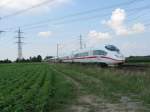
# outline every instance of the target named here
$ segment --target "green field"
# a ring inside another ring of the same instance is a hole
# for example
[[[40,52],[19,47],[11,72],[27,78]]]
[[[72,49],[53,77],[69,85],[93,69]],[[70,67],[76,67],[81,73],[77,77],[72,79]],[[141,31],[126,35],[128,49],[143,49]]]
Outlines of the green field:
[[[0,112],[102,112],[150,112],[150,69],[129,69],[107,68],[101,68],[97,66],[93,65],[61,64],[32,63],[34,64],[4,64],[0,65]]]

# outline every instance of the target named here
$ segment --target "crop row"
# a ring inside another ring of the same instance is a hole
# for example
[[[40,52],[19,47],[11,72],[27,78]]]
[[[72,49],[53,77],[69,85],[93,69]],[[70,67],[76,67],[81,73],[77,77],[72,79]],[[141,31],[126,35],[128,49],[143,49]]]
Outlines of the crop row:
[[[57,110],[62,111],[66,109],[65,107],[70,104],[70,103],[74,97],[74,91],[73,85],[69,82],[65,80],[65,76],[64,78],[63,75],[59,74],[55,71],[47,64],[14,64],[10,65],[1,65],[0,72],[0,112],[56,112]],[[59,107],[59,108],[56,107],[60,106]]]

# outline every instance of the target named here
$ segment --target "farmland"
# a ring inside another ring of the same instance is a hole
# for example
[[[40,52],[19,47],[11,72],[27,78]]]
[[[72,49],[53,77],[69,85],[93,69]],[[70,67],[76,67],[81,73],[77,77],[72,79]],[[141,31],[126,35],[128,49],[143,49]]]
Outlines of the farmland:
[[[111,68],[101,68],[95,65],[87,65],[65,64],[58,64],[36,63],[30,64],[4,64],[0,65],[0,112],[102,112],[149,112],[150,110],[150,74],[149,75],[150,69],[148,68],[137,69]]]

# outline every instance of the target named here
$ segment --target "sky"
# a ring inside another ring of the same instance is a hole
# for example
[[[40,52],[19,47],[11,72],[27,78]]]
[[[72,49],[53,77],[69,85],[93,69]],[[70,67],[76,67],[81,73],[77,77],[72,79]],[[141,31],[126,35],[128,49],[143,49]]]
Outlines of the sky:
[[[80,48],[79,39],[82,34],[83,45],[89,48],[100,47],[106,44],[112,44],[118,47],[125,56],[137,56],[150,55],[150,36],[150,13],[149,15],[150,8],[150,0],[86,0],[7,0],[3,1],[0,1],[0,18],[0,31],[6,31],[0,34],[0,60],[8,58],[14,61],[17,57],[17,32],[20,26],[22,34],[24,44],[23,45],[23,57],[27,58],[31,56],[42,55],[43,57],[48,56],[56,56],[57,43],[59,46],[59,55],[62,56],[70,54],[71,52]]]

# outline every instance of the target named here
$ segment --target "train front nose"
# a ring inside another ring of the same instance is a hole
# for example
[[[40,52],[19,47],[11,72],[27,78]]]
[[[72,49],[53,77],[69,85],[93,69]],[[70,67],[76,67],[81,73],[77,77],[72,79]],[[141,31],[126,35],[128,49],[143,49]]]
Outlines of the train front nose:
[[[115,58],[119,61],[120,61],[124,62],[125,60],[125,58],[123,54],[119,53],[117,53],[116,55],[115,53]]]

